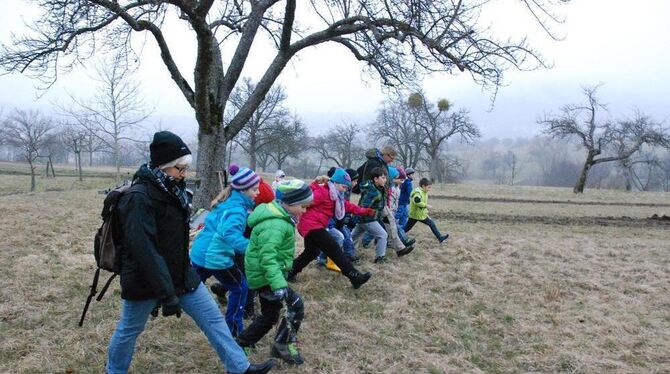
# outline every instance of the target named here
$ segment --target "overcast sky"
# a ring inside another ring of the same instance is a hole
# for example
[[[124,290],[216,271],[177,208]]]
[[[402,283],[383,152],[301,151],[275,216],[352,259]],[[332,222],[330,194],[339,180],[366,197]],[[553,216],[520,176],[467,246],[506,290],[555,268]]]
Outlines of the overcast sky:
[[[490,94],[474,84],[468,74],[430,76],[422,82],[430,99],[448,98],[456,107],[468,108],[485,137],[527,137],[540,133],[535,121],[543,111],[556,110],[560,105],[581,100],[580,85],[604,84],[598,93],[614,117],[627,116],[637,108],[666,123],[670,113],[670,75],[667,71],[670,65],[670,1],[664,0],[578,0],[557,9],[566,19],[566,23],[554,27],[557,33],[565,37],[563,41],[553,41],[519,8],[517,0],[497,0],[481,18],[502,35],[528,35],[532,44],[554,68],[528,72],[509,71],[492,108]],[[302,51],[278,79],[286,87],[289,107],[303,119],[313,132],[321,132],[327,128],[341,123],[354,121],[363,125],[372,121],[384,94],[376,77],[364,76],[360,65],[340,47],[326,45]],[[154,121],[161,120],[164,126],[189,137],[195,137],[197,127],[193,114],[161,63],[155,46],[149,38],[141,56],[141,67],[136,76],[143,84],[143,92],[147,102],[155,107]],[[0,76],[0,104],[6,112],[15,107],[51,110],[53,101],[67,101],[66,91],[81,97],[91,94],[90,72],[80,69],[70,74],[61,75],[58,82],[39,98],[40,91],[35,89],[36,82],[18,74]],[[11,32],[22,33],[24,21],[29,23],[37,13],[23,2],[3,0],[0,4],[0,41],[7,43]],[[192,80],[192,62],[196,53],[191,31],[176,26],[166,35],[183,73]],[[255,78],[259,77],[271,56],[263,51],[270,50],[259,43],[252,53],[250,61],[243,74]]]

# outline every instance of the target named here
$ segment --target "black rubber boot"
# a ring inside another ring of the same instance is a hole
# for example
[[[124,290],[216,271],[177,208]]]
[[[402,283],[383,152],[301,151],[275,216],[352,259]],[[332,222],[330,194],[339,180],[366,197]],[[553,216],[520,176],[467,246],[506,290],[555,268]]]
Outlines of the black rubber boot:
[[[347,274],[346,275],[349,279],[354,289],[358,289],[370,279],[372,275],[370,272],[362,273],[355,269],[353,269]]]
[[[300,354],[295,343],[291,342],[285,343],[274,342],[273,347],[272,345],[271,355],[278,358],[291,365],[300,365],[304,363],[304,360]]]
[[[250,364],[249,368],[243,373],[245,374],[264,374],[270,371],[275,365],[276,364],[276,360],[272,359],[271,359],[259,364]]]

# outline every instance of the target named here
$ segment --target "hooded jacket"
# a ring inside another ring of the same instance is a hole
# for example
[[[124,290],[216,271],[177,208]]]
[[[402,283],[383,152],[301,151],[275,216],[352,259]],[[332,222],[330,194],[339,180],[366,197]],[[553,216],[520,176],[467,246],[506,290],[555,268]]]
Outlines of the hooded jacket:
[[[417,220],[422,221],[428,218],[427,205],[428,197],[427,192],[422,189],[421,187],[417,187],[411,192],[410,197],[410,201],[409,218]]]
[[[118,224],[123,236],[123,246],[120,271],[121,297],[128,300],[162,299],[173,296],[178,296],[196,289],[201,280],[190,264],[188,253],[189,234],[188,209],[183,208],[178,199],[156,186],[153,181],[154,177],[148,169],[140,168],[134,178],[134,184],[119,200],[117,207]]]
[[[287,287],[286,275],[292,267],[295,250],[295,225],[291,216],[277,201],[259,205],[250,215],[247,222],[252,229],[249,244],[246,251],[245,260],[245,270],[248,284],[250,289],[257,289],[268,285],[272,290]]]
[[[310,186],[313,192],[314,200],[307,210],[300,218],[297,228],[300,235],[304,237],[311,231],[328,227],[330,220],[334,217],[335,211],[335,201],[331,200],[328,184],[320,184],[313,182]],[[367,209],[362,208],[357,205],[350,202],[344,199],[345,213],[350,213],[358,215],[363,215],[367,213]]]
[[[234,256],[244,254],[249,241],[244,235],[247,218],[255,204],[252,199],[240,191],[232,190],[230,196],[224,201],[216,205],[207,216],[204,227],[194,240],[190,254],[191,261],[198,266],[213,270],[228,269],[234,265]]]

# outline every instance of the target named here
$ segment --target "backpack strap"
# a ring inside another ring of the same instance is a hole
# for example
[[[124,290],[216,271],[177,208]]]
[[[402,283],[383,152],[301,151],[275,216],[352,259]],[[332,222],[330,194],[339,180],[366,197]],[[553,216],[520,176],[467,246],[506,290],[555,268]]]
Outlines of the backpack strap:
[[[102,298],[106,292],[114,278],[117,276],[117,273],[113,273],[108,279],[96,299],[96,301],[101,301]]]
[[[93,298],[97,292],[97,287],[99,279],[100,270],[99,266],[95,272],[94,276],[89,295],[88,296],[81,316],[78,324],[80,328],[81,327],[82,327],[84,319],[91,302]]]

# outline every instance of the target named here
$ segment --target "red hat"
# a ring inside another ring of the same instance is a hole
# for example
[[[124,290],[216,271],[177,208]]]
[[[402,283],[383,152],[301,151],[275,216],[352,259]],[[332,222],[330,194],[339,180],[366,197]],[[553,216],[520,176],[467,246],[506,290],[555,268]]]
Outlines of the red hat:
[[[270,184],[266,183],[261,177],[259,185],[259,192],[254,200],[257,206],[263,203],[269,203],[273,201],[275,197],[274,192]]]

